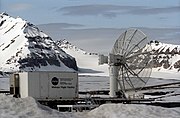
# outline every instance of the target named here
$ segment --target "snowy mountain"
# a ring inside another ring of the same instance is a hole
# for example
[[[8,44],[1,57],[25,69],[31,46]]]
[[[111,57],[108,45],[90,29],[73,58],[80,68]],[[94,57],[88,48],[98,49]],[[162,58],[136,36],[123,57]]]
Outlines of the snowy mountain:
[[[65,53],[62,49],[58,47],[54,41],[47,35],[41,31],[34,25],[18,17],[14,18],[5,13],[1,13],[3,14],[0,14],[0,54],[1,58],[0,59],[0,70],[3,71],[42,71],[46,70],[57,71],[59,70],[64,71],[68,71],[77,70],[77,67],[75,59],[71,56]]]
[[[78,52],[85,55],[98,55],[98,53],[91,53],[87,52],[84,50],[80,48],[79,48],[76,46],[72,44],[68,41],[65,39],[61,40],[60,40],[55,43],[58,45],[63,49],[70,49],[74,51]]]
[[[163,43],[156,41],[151,41],[150,43],[153,49],[154,53],[153,59],[155,60],[154,63],[154,68],[158,68],[158,70],[164,69],[171,70],[175,70],[179,72],[180,70],[180,45],[175,45]]]
[[[161,78],[178,78],[179,80],[180,74],[180,45],[176,45],[163,43],[158,41],[151,41],[150,43],[154,52],[153,57],[154,62],[153,63],[153,70],[151,76],[153,77],[157,77],[157,76]]]
[[[180,75],[180,47],[179,45],[175,45],[163,43],[156,41],[150,41],[149,45],[150,44],[153,50],[153,55],[152,55],[154,60],[153,64],[153,73],[150,75],[153,77],[166,77],[164,75],[174,78],[178,78]],[[78,67],[79,67],[80,74],[97,75],[109,76],[108,69],[108,65],[106,64],[102,65],[98,65],[98,54],[96,53],[89,53],[77,47],[66,40],[61,40],[56,42],[58,46],[62,49],[67,53],[71,55],[76,58]],[[173,77],[172,75],[173,73]]]

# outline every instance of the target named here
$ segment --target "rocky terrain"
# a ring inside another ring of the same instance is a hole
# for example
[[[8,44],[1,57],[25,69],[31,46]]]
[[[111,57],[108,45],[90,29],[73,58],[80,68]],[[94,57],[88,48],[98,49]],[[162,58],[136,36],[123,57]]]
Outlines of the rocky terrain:
[[[158,41],[151,41],[150,44],[152,45],[153,51],[153,61],[154,59],[153,64],[154,62],[153,67],[154,68],[158,68],[160,70],[161,68],[169,70],[173,70],[173,69],[177,71],[180,71],[180,47],[179,45],[175,45],[162,43]]]
[[[0,14],[0,56],[1,54],[0,63],[0,70],[3,71],[38,71],[49,70],[53,71],[64,70],[78,70],[75,58],[69,55],[56,45],[55,41],[54,41],[47,35],[37,27],[29,22],[18,17],[14,18],[5,13],[1,13],[3,14]]]

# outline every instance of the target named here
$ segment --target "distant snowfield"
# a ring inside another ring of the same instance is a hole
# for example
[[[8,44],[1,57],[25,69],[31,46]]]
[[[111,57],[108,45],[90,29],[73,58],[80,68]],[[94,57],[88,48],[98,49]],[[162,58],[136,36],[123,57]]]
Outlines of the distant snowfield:
[[[157,71],[157,69],[152,69],[151,77],[156,78],[170,79],[175,79],[180,80],[180,72],[176,72],[169,70],[168,71],[164,69],[160,70],[162,71]]]

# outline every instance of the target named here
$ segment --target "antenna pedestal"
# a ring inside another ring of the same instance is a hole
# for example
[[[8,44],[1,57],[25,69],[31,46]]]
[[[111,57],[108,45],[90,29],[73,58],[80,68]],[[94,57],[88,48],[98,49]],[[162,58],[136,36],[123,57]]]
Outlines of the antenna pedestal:
[[[110,78],[110,94],[109,92],[110,97],[117,97],[116,92],[118,92],[118,81],[117,83],[118,75],[118,66],[112,65],[111,64],[109,68]]]

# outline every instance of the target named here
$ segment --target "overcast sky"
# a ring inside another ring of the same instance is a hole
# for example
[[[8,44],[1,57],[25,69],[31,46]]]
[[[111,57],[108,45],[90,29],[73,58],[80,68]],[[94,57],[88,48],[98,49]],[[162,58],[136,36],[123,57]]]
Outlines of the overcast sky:
[[[85,38],[90,40],[97,39],[97,37],[102,40],[106,37],[108,33],[107,29],[109,29],[109,33],[118,32],[118,29],[133,27],[150,28],[151,30],[156,29],[155,32],[158,29],[162,30],[163,27],[168,32],[164,31],[167,33],[172,29],[171,31],[164,40],[166,42],[176,44],[180,44],[179,38],[180,36],[180,0],[0,0],[0,12],[6,12],[10,15],[15,17],[18,16],[22,17],[22,18],[31,22],[36,25],[45,24],[49,24],[46,32],[51,33],[50,35],[54,38],[69,38],[71,41],[73,37],[76,38]],[[58,34],[52,33],[53,29],[49,31],[49,27],[52,28],[59,29],[63,30],[62,32],[58,32]],[[79,36],[83,31],[86,36],[82,37],[76,37],[67,32],[75,33]],[[102,33],[95,37],[96,32],[87,34],[92,31],[94,29]],[[166,35],[162,33],[157,34],[161,40]],[[69,35],[65,37],[57,37],[57,35],[65,35]],[[113,38],[118,37],[115,33]],[[160,37],[159,34],[165,35]],[[170,41],[171,38],[174,38],[174,40]],[[64,30],[67,31],[63,34]],[[81,30],[85,28],[87,30]],[[47,28],[44,27],[45,31]],[[106,30],[105,32],[101,31]],[[153,35],[152,33],[149,34]]]
[[[1,10],[6,12],[13,16],[19,16],[27,20],[32,22],[37,25],[37,24],[56,23],[62,23],[79,24],[89,28],[103,27],[108,28],[112,28],[143,27],[172,27],[180,27],[180,0],[1,0]]]

